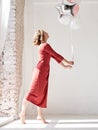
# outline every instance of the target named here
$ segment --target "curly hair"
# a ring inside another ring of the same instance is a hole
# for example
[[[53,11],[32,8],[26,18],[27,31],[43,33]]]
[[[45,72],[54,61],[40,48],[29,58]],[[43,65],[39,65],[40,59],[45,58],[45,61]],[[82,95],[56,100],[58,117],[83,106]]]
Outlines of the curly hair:
[[[44,42],[44,30],[37,30],[34,35],[33,38],[33,44],[35,45],[39,45]]]

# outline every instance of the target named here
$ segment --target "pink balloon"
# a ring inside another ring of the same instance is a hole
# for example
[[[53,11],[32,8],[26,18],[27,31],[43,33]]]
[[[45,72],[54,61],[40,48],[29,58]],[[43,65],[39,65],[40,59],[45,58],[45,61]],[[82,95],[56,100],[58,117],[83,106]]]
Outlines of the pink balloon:
[[[67,0],[68,2],[73,3],[80,3],[81,0]]]
[[[68,2],[73,3],[76,1],[74,0],[67,0]]]
[[[73,11],[73,13],[75,17],[78,13],[79,9],[79,5],[76,4],[73,8],[72,13]]]

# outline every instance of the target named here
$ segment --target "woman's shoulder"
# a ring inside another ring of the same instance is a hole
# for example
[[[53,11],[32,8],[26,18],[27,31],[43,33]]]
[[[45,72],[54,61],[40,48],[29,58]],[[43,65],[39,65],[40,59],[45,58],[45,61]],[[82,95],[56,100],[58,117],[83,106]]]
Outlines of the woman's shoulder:
[[[41,43],[39,47],[40,50],[48,50],[50,48],[50,44],[48,43]]]
[[[48,43],[43,43],[39,45],[43,46],[41,47],[46,47],[51,45]]]
[[[44,49],[50,44],[46,43],[42,43],[39,45],[39,49]]]
[[[50,44],[46,42],[41,44],[45,45],[43,46],[46,46]]]

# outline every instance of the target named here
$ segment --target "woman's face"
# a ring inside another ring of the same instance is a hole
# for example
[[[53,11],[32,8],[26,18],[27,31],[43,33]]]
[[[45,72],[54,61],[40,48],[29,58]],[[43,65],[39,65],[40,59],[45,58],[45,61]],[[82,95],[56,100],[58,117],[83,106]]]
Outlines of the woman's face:
[[[49,36],[47,32],[44,32],[44,38],[46,42],[47,40],[49,37]]]

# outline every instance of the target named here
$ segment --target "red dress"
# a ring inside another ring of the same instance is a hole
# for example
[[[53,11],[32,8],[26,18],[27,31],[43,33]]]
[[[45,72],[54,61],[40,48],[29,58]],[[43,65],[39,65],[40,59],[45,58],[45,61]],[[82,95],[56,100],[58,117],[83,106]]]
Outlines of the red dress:
[[[46,108],[47,106],[47,101],[48,85],[49,70],[50,68],[50,58],[52,57],[59,63],[64,59],[61,55],[55,52],[48,43],[43,43],[39,45],[39,61],[37,65],[34,70],[33,75],[32,81],[30,87],[30,88],[25,97],[27,100],[36,105],[40,107]]]

